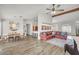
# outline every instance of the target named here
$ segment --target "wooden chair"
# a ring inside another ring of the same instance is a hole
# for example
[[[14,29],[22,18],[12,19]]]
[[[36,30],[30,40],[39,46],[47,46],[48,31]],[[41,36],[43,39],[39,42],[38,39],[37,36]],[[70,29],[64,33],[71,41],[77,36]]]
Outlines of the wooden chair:
[[[8,42],[13,42],[14,41],[14,37],[10,36],[12,37],[8,37]]]
[[[20,36],[15,36],[15,41],[17,41],[21,40]]]

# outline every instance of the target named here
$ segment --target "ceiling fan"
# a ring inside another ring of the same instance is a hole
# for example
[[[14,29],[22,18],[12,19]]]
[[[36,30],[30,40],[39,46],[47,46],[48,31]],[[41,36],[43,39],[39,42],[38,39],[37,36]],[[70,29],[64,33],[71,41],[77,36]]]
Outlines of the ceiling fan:
[[[50,10],[48,11],[53,12],[54,15],[55,12],[64,11],[64,9],[60,9],[58,8],[62,5],[57,4],[59,5],[53,4],[52,3],[52,8],[48,8],[45,10]]]

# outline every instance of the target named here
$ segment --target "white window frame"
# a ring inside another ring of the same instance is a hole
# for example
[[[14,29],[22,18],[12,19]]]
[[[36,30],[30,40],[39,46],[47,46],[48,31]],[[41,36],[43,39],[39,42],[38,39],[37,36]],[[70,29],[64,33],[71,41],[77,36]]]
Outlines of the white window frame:
[[[62,27],[62,31],[65,32],[71,33],[71,25],[63,25]]]

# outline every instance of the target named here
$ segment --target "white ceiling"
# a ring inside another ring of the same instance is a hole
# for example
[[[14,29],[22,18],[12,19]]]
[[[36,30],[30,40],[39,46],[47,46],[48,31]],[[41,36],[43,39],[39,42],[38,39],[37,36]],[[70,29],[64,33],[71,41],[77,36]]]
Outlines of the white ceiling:
[[[11,18],[15,16],[17,17],[22,16],[23,16],[23,18],[27,19],[31,19],[39,14],[40,12],[45,11],[46,11],[46,8],[50,8],[51,6],[52,5],[44,4],[1,4],[0,7],[0,16],[2,16],[2,18]],[[66,5],[64,4],[59,7],[62,8],[66,10],[77,7],[79,7],[79,5],[78,4],[74,4],[68,5],[70,4]]]
[[[4,5],[0,5],[0,15],[3,17],[7,18],[11,18],[15,16],[17,17],[22,16],[24,17],[22,18],[30,19],[36,16],[39,12],[41,10],[47,7],[47,5],[37,4],[28,4],[30,5],[26,4],[17,4],[15,5],[11,4],[13,5],[7,4],[9,5],[6,4]]]

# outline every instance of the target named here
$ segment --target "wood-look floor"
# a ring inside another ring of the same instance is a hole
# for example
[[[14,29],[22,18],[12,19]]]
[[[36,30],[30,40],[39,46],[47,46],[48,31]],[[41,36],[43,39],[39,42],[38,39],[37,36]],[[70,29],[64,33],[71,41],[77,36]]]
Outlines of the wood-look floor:
[[[45,42],[46,41],[41,41],[31,37],[27,37],[26,40],[19,41],[15,42],[10,42],[2,44],[0,44],[0,54],[3,55],[64,55],[64,49],[50,44]]]

